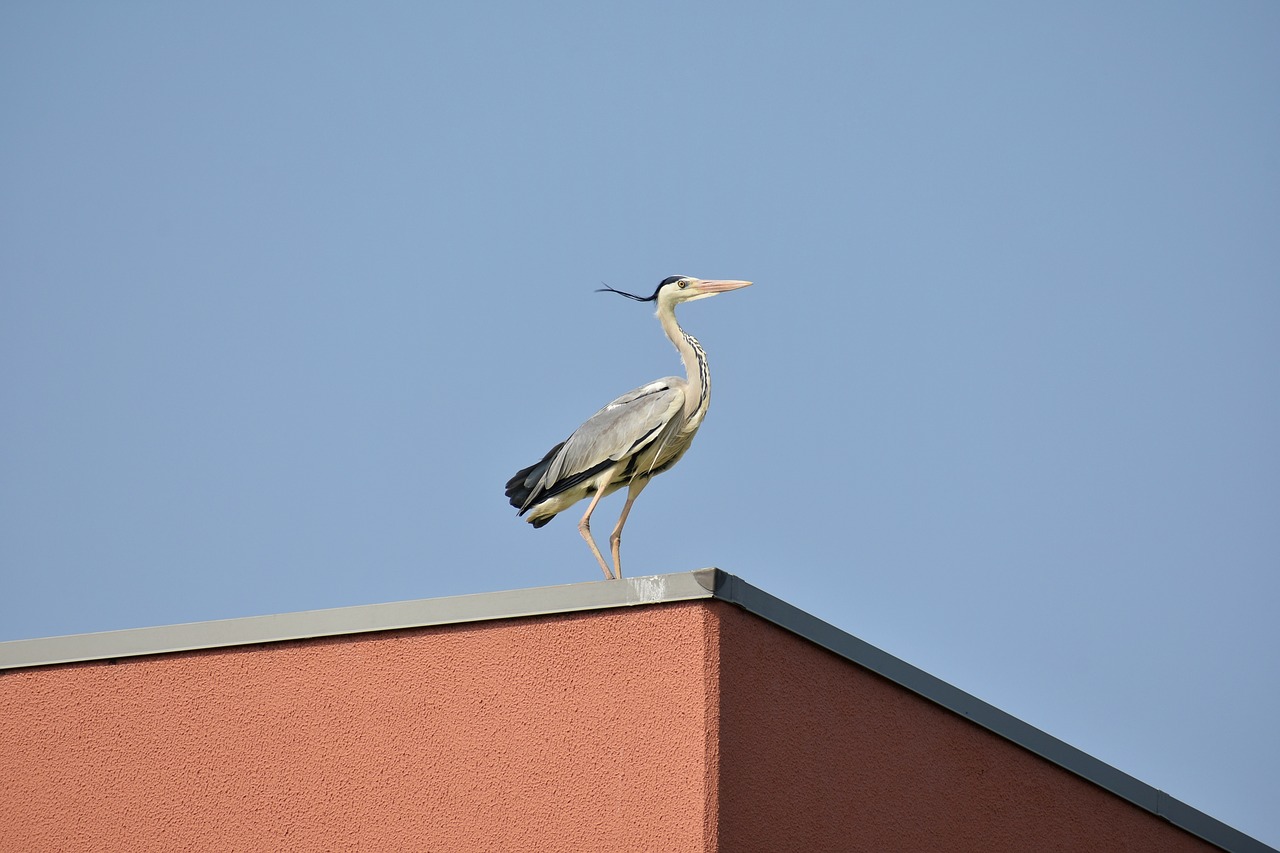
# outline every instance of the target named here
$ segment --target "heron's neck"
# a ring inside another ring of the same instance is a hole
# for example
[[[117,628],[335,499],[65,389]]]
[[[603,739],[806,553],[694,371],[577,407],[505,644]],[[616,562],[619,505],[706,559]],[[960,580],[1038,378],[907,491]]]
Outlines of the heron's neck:
[[[684,365],[688,387],[683,413],[687,430],[697,429],[709,406],[710,380],[708,364],[705,352],[695,338],[684,331],[676,320],[673,308],[663,307],[658,313],[663,329],[680,354]]]

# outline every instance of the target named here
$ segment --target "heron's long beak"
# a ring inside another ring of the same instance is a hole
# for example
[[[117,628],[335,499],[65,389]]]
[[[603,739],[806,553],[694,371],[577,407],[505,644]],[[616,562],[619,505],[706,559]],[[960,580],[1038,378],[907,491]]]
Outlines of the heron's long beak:
[[[732,280],[703,280],[698,285],[698,290],[704,293],[712,294],[726,292],[746,287],[751,285],[752,281]]]

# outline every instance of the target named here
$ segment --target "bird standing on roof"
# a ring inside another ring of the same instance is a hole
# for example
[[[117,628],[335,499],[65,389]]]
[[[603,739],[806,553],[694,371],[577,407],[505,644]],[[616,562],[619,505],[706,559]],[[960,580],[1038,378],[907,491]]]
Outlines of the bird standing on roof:
[[[671,276],[663,280],[651,296],[644,297],[607,287],[601,289],[643,302],[655,302],[661,326],[682,357],[687,378],[671,376],[649,383],[615,399],[580,426],[569,438],[552,448],[540,461],[517,472],[506,484],[506,496],[535,528],[542,527],[558,514],[584,498],[591,498],[578,528],[608,579],[621,579],[620,554],[621,533],[634,501],[652,477],[672,467],[687,450],[709,407],[710,379],[706,355],[699,342],[680,327],[673,313],[676,305],[748,286],[753,282],[734,280],[703,280],[687,276]],[[590,518],[601,498],[626,485],[628,497],[610,539],[613,564],[612,571],[590,533]]]

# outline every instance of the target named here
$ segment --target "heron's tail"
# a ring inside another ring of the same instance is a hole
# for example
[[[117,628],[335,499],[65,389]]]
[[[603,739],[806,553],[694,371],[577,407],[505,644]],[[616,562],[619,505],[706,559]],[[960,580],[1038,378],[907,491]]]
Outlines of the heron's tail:
[[[561,442],[554,447],[538,462],[519,471],[507,482],[505,494],[509,499],[511,505],[519,510],[518,515],[522,515],[530,508],[535,491],[552,460],[565,443]],[[534,525],[539,527],[549,521],[549,517]]]

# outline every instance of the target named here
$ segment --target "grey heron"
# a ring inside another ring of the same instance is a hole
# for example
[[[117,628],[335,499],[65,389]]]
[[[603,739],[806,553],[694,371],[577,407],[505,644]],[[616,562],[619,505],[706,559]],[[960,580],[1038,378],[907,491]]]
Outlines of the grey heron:
[[[506,496],[536,529],[545,525],[557,514],[589,496],[590,500],[578,528],[608,579],[621,579],[620,554],[621,532],[635,500],[651,478],[673,466],[686,452],[708,409],[711,383],[706,356],[699,342],[680,327],[674,314],[677,305],[749,286],[753,282],[736,280],[704,280],[687,276],[667,276],[650,296],[643,297],[606,286],[602,289],[637,301],[657,303],[657,315],[665,332],[681,356],[687,377],[670,376],[647,384],[622,395],[601,409],[536,463],[520,470],[506,484]],[[612,571],[590,533],[590,519],[601,498],[626,486],[629,493],[611,537]]]

